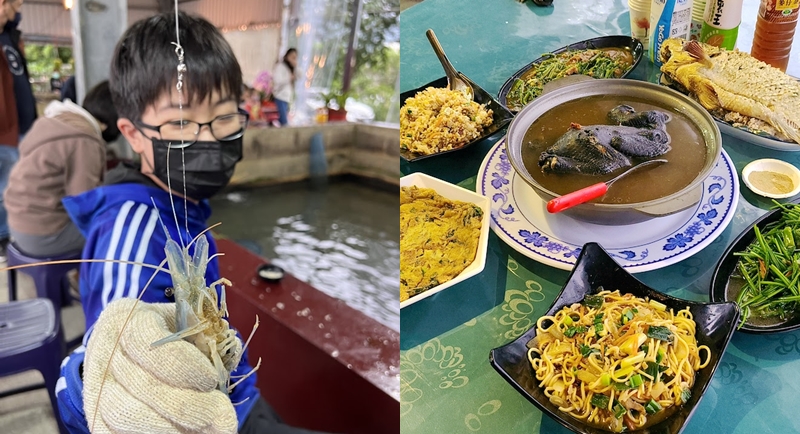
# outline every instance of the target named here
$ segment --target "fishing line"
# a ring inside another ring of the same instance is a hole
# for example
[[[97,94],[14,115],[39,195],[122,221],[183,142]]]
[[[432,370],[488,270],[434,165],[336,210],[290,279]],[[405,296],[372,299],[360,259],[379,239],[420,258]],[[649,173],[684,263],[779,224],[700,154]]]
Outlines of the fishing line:
[[[178,59],[176,89],[178,93],[180,118],[179,122],[180,126],[181,144],[180,148],[181,150],[183,189],[184,213],[185,232],[189,237],[188,222],[188,208],[186,195],[185,158],[184,150],[185,146],[184,129],[183,104],[183,83],[184,73],[188,70],[184,61],[184,50],[180,42],[178,1],[175,0],[175,23],[176,41],[171,43],[175,46],[175,52]],[[172,212],[181,246],[185,248],[185,244],[183,239],[184,235],[180,231],[180,226],[178,220],[171,188],[170,161],[171,142],[169,142],[167,153],[167,181]]]

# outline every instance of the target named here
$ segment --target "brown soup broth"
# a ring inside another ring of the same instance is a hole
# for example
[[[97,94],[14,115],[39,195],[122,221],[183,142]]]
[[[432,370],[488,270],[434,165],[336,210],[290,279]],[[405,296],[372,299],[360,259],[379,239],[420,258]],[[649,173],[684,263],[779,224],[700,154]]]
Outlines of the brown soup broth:
[[[705,164],[707,152],[701,131],[683,114],[673,108],[657,106],[635,97],[591,96],[567,102],[548,111],[533,123],[524,136],[522,154],[524,165],[533,178],[546,189],[561,195],[601,182],[608,181],[631,167],[626,167],[605,175],[563,174],[544,174],[538,164],[540,154],[566,132],[572,122],[585,126],[594,125],[611,125],[606,113],[620,104],[630,105],[638,112],[650,110],[667,111],[673,117],[667,124],[667,131],[671,137],[671,150],[658,158],[665,158],[669,162],[637,171],[614,183],[606,195],[592,202],[607,203],[637,203],[665,197],[689,185],[697,176]],[[631,159],[633,166],[643,160]]]

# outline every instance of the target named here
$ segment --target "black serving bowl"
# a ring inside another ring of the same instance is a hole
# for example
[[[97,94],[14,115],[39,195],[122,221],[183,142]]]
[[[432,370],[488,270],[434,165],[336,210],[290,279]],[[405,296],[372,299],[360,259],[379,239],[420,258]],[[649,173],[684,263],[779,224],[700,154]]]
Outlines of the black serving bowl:
[[[676,312],[688,306],[696,323],[696,337],[699,345],[707,345],[711,351],[711,359],[708,365],[697,372],[689,401],[677,409],[667,418],[656,424],[634,432],[653,434],[675,434],[681,432],[697,406],[711,380],[738,322],[739,310],[734,302],[716,303],[700,303],[678,299],[661,293],[645,285],[626,271],[611,258],[599,244],[589,243],[584,246],[567,282],[552,306],[545,315],[552,315],[564,307],[582,301],[586,295],[597,293],[600,286],[608,290],[619,290],[624,294],[629,293],[641,298],[648,297],[652,300],[657,300]],[[513,342],[490,351],[490,363],[505,380],[543,412],[567,428],[579,433],[599,434],[610,432],[590,425],[558,410],[557,406],[551,403],[539,386],[533,369],[527,357],[528,344],[536,335],[537,330],[535,325]]]
[[[402,158],[409,162],[416,161],[431,157],[447,154],[465,149],[470,146],[487,138],[503,128],[510,122],[514,115],[506,107],[502,105],[487,92],[467,77],[462,74],[462,77],[472,86],[474,95],[474,101],[480,104],[485,104],[487,108],[493,110],[493,120],[492,124],[485,128],[481,136],[460,147],[432,154],[424,155],[401,149],[400,154]],[[406,100],[429,87],[440,88],[447,88],[447,77],[443,77],[415,89],[401,93],[401,109]]]
[[[526,74],[536,65],[547,59],[549,54],[559,54],[566,51],[573,50],[598,49],[603,48],[629,48],[633,57],[633,64],[618,78],[623,78],[636,68],[642,57],[644,52],[644,48],[641,42],[637,39],[628,36],[618,35],[592,38],[565,46],[544,55],[525,66],[512,75],[502,86],[498,94],[498,101],[512,112],[516,113],[520,109],[516,108],[510,108],[507,102],[507,96],[516,80]]]
[[[767,225],[780,220],[782,209],[776,209],[762,216],[741,233],[728,248],[722,256],[717,265],[713,276],[710,292],[710,300],[719,302],[728,301],[727,289],[731,276],[735,270],[740,258],[733,253],[744,251],[755,239],[754,226],[762,230]],[[772,323],[756,324],[745,323],[739,330],[744,332],[756,334],[764,334],[782,332],[793,330],[800,328],[800,315],[796,315],[785,321],[776,321]],[[796,200],[792,203],[798,203],[800,200]]]

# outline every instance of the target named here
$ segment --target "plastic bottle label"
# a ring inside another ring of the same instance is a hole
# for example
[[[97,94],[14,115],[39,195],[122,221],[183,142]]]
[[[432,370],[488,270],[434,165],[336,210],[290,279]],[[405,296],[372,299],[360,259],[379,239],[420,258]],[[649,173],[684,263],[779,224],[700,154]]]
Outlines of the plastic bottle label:
[[[649,47],[649,56],[651,61],[655,64],[656,68],[660,68],[661,64],[659,60],[659,50],[664,40],[677,37],[685,39],[689,38],[691,20],[692,0],[653,0],[651,4],[650,14],[651,32]]]
[[[742,0],[709,0],[706,4],[704,15],[704,20],[709,26],[720,29],[732,29],[739,26],[741,20]],[[777,0],[780,1],[800,1],[800,0]]]
[[[800,12],[800,0],[762,0],[759,9],[759,16],[765,21],[773,23],[788,23],[796,21],[798,17],[798,12]]]
[[[704,22],[701,30],[700,41],[715,46],[729,50],[733,50],[735,46],[738,34],[738,30],[741,20],[742,0],[709,0],[706,4],[704,16]]]
[[[710,26],[706,23],[704,23],[701,31],[700,40],[702,42],[728,50],[733,50],[735,46],[738,35],[739,25],[732,29],[720,29]]]
[[[791,10],[796,9],[800,6],[800,0],[777,0],[776,4],[775,9],[783,12],[783,15],[788,15],[785,11],[789,10],[791,14]]]

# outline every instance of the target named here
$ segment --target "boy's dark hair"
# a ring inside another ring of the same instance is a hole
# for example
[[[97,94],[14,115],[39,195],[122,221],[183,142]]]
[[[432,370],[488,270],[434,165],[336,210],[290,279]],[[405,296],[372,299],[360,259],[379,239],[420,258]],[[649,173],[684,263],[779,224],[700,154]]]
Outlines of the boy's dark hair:
[[[120,117],[138,121],[147,107],[154,104],[164,93],[176,88],[178,60],[173,42],[176,38],[175,13],[169,12],[135,22],[123,35],[118,43],[111,63],[110,84],[112,97]],[[210,97],[215,90],[224,96],[230,95],[236,102],[241,98],[242,74],[240,66],[231,48],[216,28],[204,19],[179,12],[178,20],[181,44],[183,48],[187,70],[184,74],[184,88],[185,104],[200,102]]]
[[[87,93],[82,104],[83,108],[91,114],[96,119],[107,126],[106,130],[102,133],[104,141],[109,142],[116,140],[120,133],[117,126],[118,114],[113,102],[108,79],[98,84]]]

